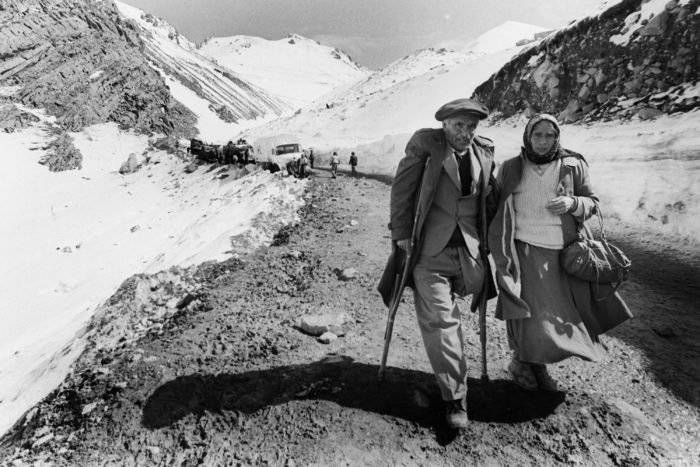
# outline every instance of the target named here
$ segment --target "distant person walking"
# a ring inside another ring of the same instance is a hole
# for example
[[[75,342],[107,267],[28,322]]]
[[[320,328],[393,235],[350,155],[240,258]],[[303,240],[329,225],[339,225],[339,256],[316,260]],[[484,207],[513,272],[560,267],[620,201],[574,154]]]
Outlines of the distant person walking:
[[[350,155],[349,163],[351,167],[351,170],[352,176],[356,176],[357,174],[356,168],[358,164],[358,159],[354,152],[351,152],[351,157]]]
[[[302,153],[299,159],[299,176],[300,178],[304,178],[308,176],[308,172],[307,167],[308,169],[309,160],[305,152],[302,152]]]
[[[337,176],[337,171],[340,160],[338,155],[337,152],[333,152],[331,159],[331,170],[332,178],[336,178]]]
[[[309,149],[309,160],[310,168],[314,169],[314,153],[313,149]]]
[[[289,176],[292,176],[297,177],[298,173],[298,161],[295,159],[290,159],[286,164],[286,169]]]

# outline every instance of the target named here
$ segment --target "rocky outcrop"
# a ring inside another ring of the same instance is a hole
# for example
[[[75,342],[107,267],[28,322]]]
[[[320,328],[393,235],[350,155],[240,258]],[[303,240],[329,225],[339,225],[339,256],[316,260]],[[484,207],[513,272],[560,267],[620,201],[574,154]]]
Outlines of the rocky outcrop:
[[[12,104],[4,104],[0,103],[0,130],[9,133],[26,127],[35,122],[39,121],[39,118],[32,114],[21,110]]]
[[[40,159],[39,163],[47,166],[50,171],[57,172],[68,170],[80,169],[82,165],[82,155],[78,149],[74,146],[72,138],[68,135],[64,133],[55,139],[45,148],[47,151],[44,156]]]
[[[126,161],[123,162],[119,170],[119,174],[125,175],[137,172],[146,162],[146,157],[135,153],[130,153]]]
[[[110,121],[141,132],[157,132],[190,136],[196,134],[192,123],[197,120],[190,111],[172,99],[169,90],[161,76],[149,66],[143,54],[143,44],[134,26],[120,17],[112,1],[86,0],[0,0],[0,84],[20,85],[22,89],[12,98],[26,105],[46,109],[47,113],[57,117],[57,122],[64,130],[77,131],[88,125]]]
[[[543,111],[557,115],[564,123],[592,119],[630,117],[634,114],[647,119],[655,114],[690,110],[700,105],[697,92],[698,70],[698,43],[700,39],[700,17],[697,13],[700,6],[700,0],[669,1],[663,10],[649,18],[641,16],[652,6],[641,0],[624,0],[597,17],[586,19],[546,39],[539,45],[520,54],[474,91],[474,95],[497,113],[497,117],[507,117],[522,112],[529,113]]]

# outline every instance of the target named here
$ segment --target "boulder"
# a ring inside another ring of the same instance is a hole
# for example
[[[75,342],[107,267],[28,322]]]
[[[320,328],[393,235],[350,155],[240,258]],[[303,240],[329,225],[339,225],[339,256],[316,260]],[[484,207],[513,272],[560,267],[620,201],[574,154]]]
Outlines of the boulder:
[[[318,341],[324,344],[329,344],[334,341],[338,339],[337,335],[331,332],[324,332],[322,335],[317,338]]]
[[[580,105],[578,100],[574,99],[569,102],[569,103],[565,109],[559,114],[558,118],[561,122],[566,123],[570,123],[576,121],[581,118],[580,113]]]
[[[346,268],[338,272],[338,277],[340,280],[347,281],[351,280],[357,277],[357,270],[353,268]]]
[[[651,107],[646,107],[641,109],[637,112],[637,116],[642,120],[649,120],[654,119],[664,114],[661,110]]]
[[[133,173],[137,171],[142,166],[145,161],[145,158],[136,154],[137,153],[131,153],[128,158],[121,166],[118,172],[123,175]]]
[[[299,328],[310,335],[319,336],[327,332],[333,332],[337,337],[345,334],[343,327],[344,324],[347,320],[347,315],[344,313],[324,313],[326,314],[307,315],[303,316],[299,323]]]
[[[640,35],[645,36],[663,36],[668,28],[670,16],[669,12],[665,10],[651,18],[645,26],[639,30]]]
[[[74,146],[72,137],[64,133],[49,143],[46,154],[39,160],[39,163],[48,167],[51,172],[58,172],[68,170],[80,169],[82,165],[82,155],[78,149]]]

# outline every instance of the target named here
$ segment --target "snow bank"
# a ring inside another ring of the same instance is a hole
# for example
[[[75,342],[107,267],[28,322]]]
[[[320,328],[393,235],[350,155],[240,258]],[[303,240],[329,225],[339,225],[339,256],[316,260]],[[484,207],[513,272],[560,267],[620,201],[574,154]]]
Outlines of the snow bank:
[[[37,127],[10,134],[0,133],[6,169],[0,175],[0,195],[5,202],[0,207],[0,216],[6,220],[0,228],[0,258],[0,308],[0,434],[8,429],[23,412],[51,391],[64,377],[82,348],[81,332],[97,306],[111,294],[125,278],[140,272],[152,273],[175,265],[184,267],[208,260],[221,260],[231,256],[241,238],[245,238],[244,246],[251,248],[269,242],[276,227],[295,220],[297,208],[301,205],[304,183],[258,170],[238,180],[218,172],[206,172],[202,167],[192,174],[183,173],[183,162],[165,153],[155,151],[149,164],[136,173],[122,176],[116,171],[130,153],[141,154],[148,144],[146,137],[122,132],[112,123],[88,128],[73,136],[84,157],[82,170],[51,173],[37,163],[44,151],[31,149],[47,144],[48,136]]]
[[[602,202],[606,215],[632,225],[666,235],[669,242],[688,241],[694,244],[700,243],[700,128],[697,124],[700,112],[696,111],[685,114],[663,116],[653,121],[605,122],[588,125],[562,125],[562,145],[583,154],[590,165],[593,185]],[[390,176],[394,174],[399,161],[403,156],[406,143],[412,132],[384,136],[372,142],[346,146],[334,146],[344,163],[349,151],[355,151],[360,157],[360,171]],[[519,153],[526,119],[519,118],[488,127],[480,127],[478,133],[494,140],[496,145],[496,161],[499,163]],[[439,123],[434,121],[430,126],[438,127]]]

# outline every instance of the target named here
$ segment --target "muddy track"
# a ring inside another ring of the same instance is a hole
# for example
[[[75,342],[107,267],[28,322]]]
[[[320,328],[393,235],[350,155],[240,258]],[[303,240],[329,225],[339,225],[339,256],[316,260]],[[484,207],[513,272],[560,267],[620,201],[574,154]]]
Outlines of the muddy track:
[[[525,464],[640,465],[697,462],[700,419],[697,396],[698,366],[697,330],[700,317],[693,308],[695,288],[656,280],[656,274],[639,274],[622,289],[638,317],[602,339],[610,353],[599,365],[572,361],[555,365],[552,372],[566,391],[554,394],[524,392],[509,381],[503,368],[509,357],[503,322],[488,317],[491,383],[480,384],[477,323],[473,314],[463,314],[470,373],[468,402],[471,426],[459,434],[447,429],[442,422],[442,407],[412,313],[412,297],[408,293],[397,318],[386,383],[379,385],[375,378],[382,346],[385,312],[375,288],[389,248],[387,221],[389,187],[381,181],[343,176],[333,181],[325,171],[317,171],[310,185],[300,224],[280,231],[273,245],[237,260],[201,265],[196,272],[198,306],[184,307],[156,331],[136,341],[79,360],[72,375],[0,441],[0,458],[5,462],[50,460],[59,464],[155,464],[390,465]],[[344,336],[326,346],[296,328],[301,315],[328,311],[348,314]],[[642,245],[620,229],[636,264],[663,268],[664,276],[688,277],[686,261],[669,261],[657,244]],[[356,268],[356,277],[342,281],[340,271],[346,268]],[[129,302],[128,294],[115,294],[115,302]]]

